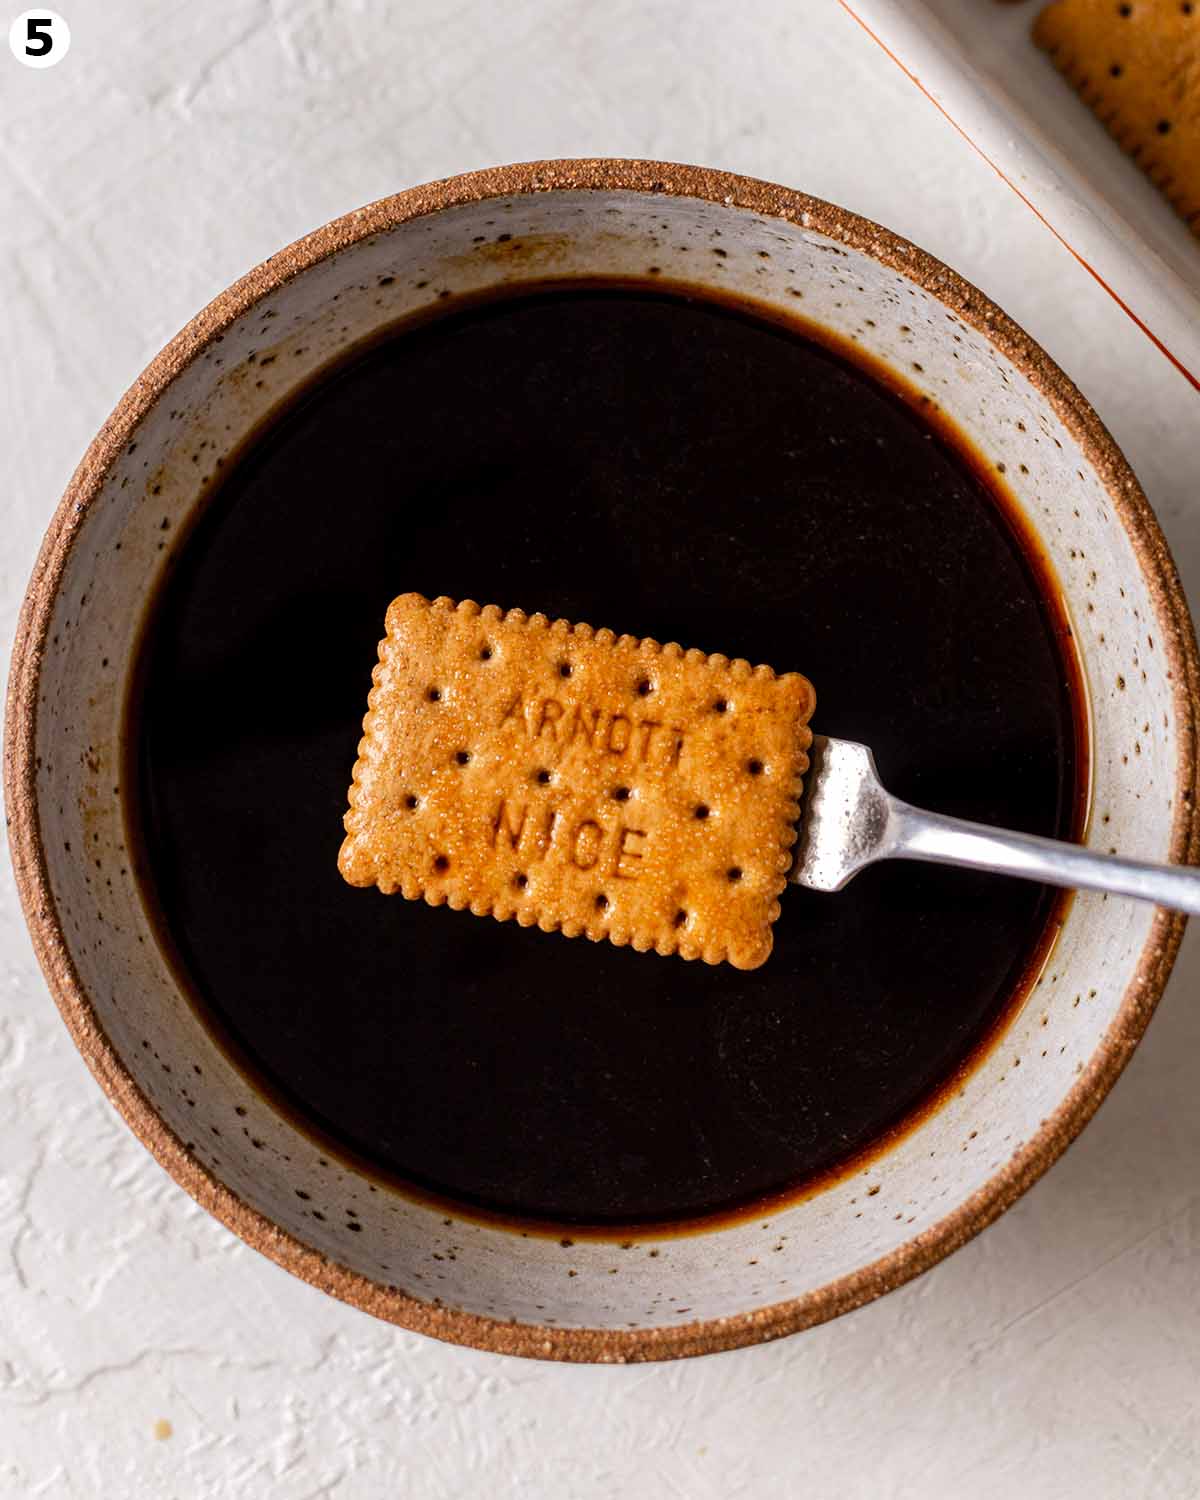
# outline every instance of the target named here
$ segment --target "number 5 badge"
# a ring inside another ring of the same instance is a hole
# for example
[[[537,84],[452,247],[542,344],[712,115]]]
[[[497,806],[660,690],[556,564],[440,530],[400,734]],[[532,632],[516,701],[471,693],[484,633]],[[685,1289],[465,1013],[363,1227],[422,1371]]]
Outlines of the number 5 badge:
[[[71,40],[70,28],[65,20],[53,10],[38,8],[24,11],[13,20],[9,33],[10,49],[18,61],[31,68],[40,69],[49,68],[61,61],[69,49]]]

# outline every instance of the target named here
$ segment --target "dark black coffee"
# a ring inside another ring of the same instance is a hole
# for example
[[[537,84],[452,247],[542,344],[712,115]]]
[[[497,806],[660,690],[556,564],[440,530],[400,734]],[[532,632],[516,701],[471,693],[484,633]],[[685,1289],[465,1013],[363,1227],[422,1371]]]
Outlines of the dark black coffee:
[[[889,788],[925,806],[1019,829],[1070,836],[1078,800],[1072,659],[1061,614],[998,486],[956,438],[840,353],[743,308],[631,286],[493,298],[394,337],[317,385],[246,447],[185,542],[151,619],[140,698],[131,707],[147,888],[200,1004],[240,1050],[255,1083],[375,1166],[436,1194],[512,1216],[613,1225],[714,1214],[796,1188],[865,1150],[930,1100],[1005,1016],[1046,936],[1056,899],[1032,884],[914,865],[875,868],[837,896],[787,890],[770,961],[748,973],[545,934],[345,886],[335,867],[348,784],[385,608],[403,590],[499,603],[803,671],[817,687],[816,730],[870,742]]]

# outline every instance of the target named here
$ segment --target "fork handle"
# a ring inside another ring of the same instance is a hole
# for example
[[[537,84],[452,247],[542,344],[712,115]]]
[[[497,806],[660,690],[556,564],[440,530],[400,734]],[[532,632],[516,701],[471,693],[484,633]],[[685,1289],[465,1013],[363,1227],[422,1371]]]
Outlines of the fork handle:
[[[890,809],[893,819],[893,840],[888,856],[973,868],[1032,879],[1057,886],[1105,891],[1200,915],[1200,868],[1154,864],[1122,858],[1043,837],[1002,830],[921,810],[893,798]]]

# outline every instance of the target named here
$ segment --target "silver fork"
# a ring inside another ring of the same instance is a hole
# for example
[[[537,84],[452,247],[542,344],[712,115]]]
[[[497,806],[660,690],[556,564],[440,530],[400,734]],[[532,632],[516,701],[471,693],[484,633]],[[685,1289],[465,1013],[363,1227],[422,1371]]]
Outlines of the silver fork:
[[[1030,879],[1057,886],[1107,891],[1191,913],[1200,913],[1200,868],[1160,865],[1103,854],[1055,840],[1008,831],[920,810],[889,794],[881,783],[871,750],[865,744],[814,735],[802,802],[800,835],[790,880],[818,891],[837,891],[866,866],[885,859],[907,859],[973,868]]]

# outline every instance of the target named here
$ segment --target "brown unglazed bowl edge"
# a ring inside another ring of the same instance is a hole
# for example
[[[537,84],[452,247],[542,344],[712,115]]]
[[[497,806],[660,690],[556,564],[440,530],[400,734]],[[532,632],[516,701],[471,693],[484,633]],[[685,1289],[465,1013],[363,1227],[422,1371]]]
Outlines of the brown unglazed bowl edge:
[[[566,1361],[637,1362],[711,1353],[783,1336],[852,1310],[923,1272],[990,1224],[1047,1170],[1088,1121],[1136,1048],[1164,988],[1182,937],[1185,917],[1159,909],[1115,1019],[1096,1052],[1059,1107],[985,1184],[940,1221],[884,1257],[800,1297],[730,1317],[635,1330],[546,1327],[503,1321],[421,1301],[331,1261],[253,1209],[197,1161],[158,1115],[112,1046],[79,979],[52,896],[37,809],[35,752],[38,685],[53,603],[83,518],[131,433],[173,380],[214,338],[252,305],[313,265],[363,240],[438,210],[492,198],[556,190],[629,191],[696,198],[805,226],[874,258],[922,288],[991,341],[1044,395],[1102,479],[1150,587],[1171,676],[1179,739],[1170,858],[1193,863],[1200,851],[1196,705],[1200,692],[1200,663],[1185,595],[1167,545],[1145,495],[1118,447],[1084,396],[1036,343],[975,287],[925,252],[879,225],[821,200],[767,182],[695,166],[641,160],[584,159],[532,162],[479,171],[408,189],[343,216],[282,250],[218,296],[169,343],[128,390],[87,449],[48,528],[25,595],[16,634],[5,716],[4,785],[17,887],[39,962],[72,1037],[101,1086],[142,1143],[190,1195],[243,1240],[304,1281],[366,1312],[414,1331],[488,1351]]]

